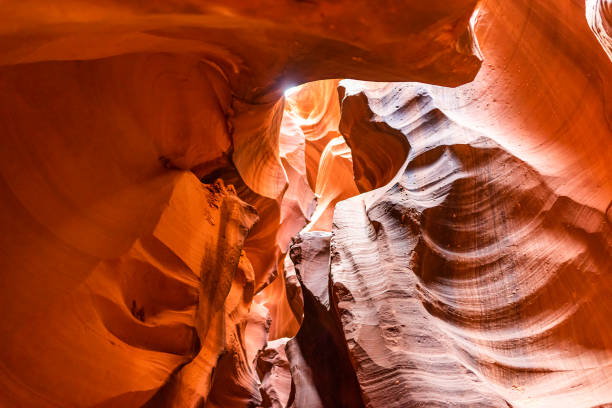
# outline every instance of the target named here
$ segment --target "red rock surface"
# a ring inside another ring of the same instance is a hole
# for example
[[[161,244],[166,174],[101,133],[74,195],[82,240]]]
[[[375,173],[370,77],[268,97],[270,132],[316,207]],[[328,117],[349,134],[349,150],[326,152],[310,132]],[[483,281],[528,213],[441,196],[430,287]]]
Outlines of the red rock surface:
[[[337,2],[259,0],[254,2],[177,0],[144,2],[11,0],[0,3],[0,213],[2,232],[0,243],[0,407],[340,407],[483,406],[595,408],[612,404],[612,277],[612,143],[612,8],[609,0],[497,0]]]

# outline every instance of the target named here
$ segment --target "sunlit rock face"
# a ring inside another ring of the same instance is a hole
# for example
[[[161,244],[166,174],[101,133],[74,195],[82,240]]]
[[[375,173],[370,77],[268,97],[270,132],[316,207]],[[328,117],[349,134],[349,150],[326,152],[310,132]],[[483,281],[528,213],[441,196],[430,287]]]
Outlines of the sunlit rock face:
[[[612,119],[609,1],[495,0],[476,1],[286,2],[206,2],[183,0],[144,3],[32,0],[0,4],[1,224],[0,406],[12,407],[551,407],[586,408],[612,405],[612,275]]]
[[[456,123],[440,110],[425,89],[407,84],[381,87],[376,97],[393,92],[405,109],[418,105],[417,125],[402,128],[411,147],[406,167],[397,183],[383,193],[371,193],[339,203],[335,210],[330,275],[342,325],[364,396],[372,406],[508,406],[597,406],[611,401],[610,377],[610,325],[606,316],[610,306],[611,230],[603,212],[555,193],[542,175],[526,162],[508,153],[490,138]]]
[[[586,14],[587,20],[591,29],[611,60],[612,60],[612,3],[608,0],[586,0]]]
[[[402,133],[411,147],[405,159],[390,160],[391,152],[381,158],[402,169],[386,187],[339,203],[335,211],[331,250],[330,277],[343,329],[365,401],[370,406],[461,406],[584,407],[606,406],[612,402],[611,327],[606,316],[610,308],[612,254],[610,220],[606,213],[612,196],[610,88],[612,67],[590,31],[581,4],[485,1],[476,18],[476,31],[485,61],[475,81],[454,90],[418,84],[376,84],[345,80],[339,84],[351,109],[344,112],[367,112],[359,117],[340,120],[351,124],[346,135],[355,157],[375,151],[368,140],[351,142],[351,131],[379,129],[379,138],[390,138],[389,127]],[[375,166],[363,166],[359,171],[373,186],[385,174]]]

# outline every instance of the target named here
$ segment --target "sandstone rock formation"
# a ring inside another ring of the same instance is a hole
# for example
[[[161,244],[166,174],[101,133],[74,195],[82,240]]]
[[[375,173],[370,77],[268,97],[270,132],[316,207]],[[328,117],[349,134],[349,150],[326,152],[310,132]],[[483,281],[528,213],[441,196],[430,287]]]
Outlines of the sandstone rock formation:
[[[606,317],[612,261],[611,230],[602,212],[554,193],[540,174],[486,136],[457,124],[435,106],[435,100],[421,87],[409,84],[379,87],[376,97],[394,95],[406,115],[410,109],[416,114],[409,126],[400,126],[411,146],[406,168],[396,184],[381,194],[375,192],[344,201],[336,207],[332,243],[331,276],[344,331],[364,396],[370,406],[577,406],[600,406],[612,400],[609,375],[610,349]]]
[[[288,360],[286,354],[285,349],[288,338],[283,338],[275,340],[269,341],[265,348],[258,357],[257,364],[258,373],[261,381],[262,406],[281,408],[289,406],[292,388],[292,377]]]
[[[348,2],[259,0],[254,2],[177,0],[141,2],[12,0],[0,3],[0,214],[2,230],[0,257],[0,407],[473,407],[602,407],[612,404],[612,230],[612,100],[611,8],[609,0],[493,0]]]
[[[294,382],[296,407],[361,407],[363,404],[357,383],[346,348],[345,340],[340,331],[335,308],[330,300],[328,283],[329,259],[329,245],[331,234],[327,232],[306,232],[298,235],[291,246],[291,258],[294,263],[301,286],[304,300],[304,318],[299,333],[287,343],[287,353]]]
[[[612,60],[612,3],[608,0],[586,0],[586,14],[587,20],[591,29],[611,60]]]

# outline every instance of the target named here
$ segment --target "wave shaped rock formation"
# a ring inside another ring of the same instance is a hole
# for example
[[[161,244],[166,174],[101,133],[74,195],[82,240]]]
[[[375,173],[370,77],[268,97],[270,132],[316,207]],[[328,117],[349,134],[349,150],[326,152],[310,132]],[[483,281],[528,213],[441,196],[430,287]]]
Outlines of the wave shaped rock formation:
[[[322,408],[463,407],[587,408],[612,407],[612,5],[608,0],[356,1],[69,1],[0,1],[0,228],[0,407]]]

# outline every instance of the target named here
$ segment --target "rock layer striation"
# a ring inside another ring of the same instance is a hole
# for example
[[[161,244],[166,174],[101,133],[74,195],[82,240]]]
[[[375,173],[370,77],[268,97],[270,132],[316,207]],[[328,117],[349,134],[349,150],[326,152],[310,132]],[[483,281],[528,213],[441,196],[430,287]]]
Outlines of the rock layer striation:
[[[103,2],[26,0],[0,4],[0,219],[3,233],[0,238],[0,405],[8,407],[473,407],[546,407],[593,408],[612,404],[612,326],[608,319],[612,289],[612,197],[610,1],[503,0],[409,1],[354,2],[200,1]]]

